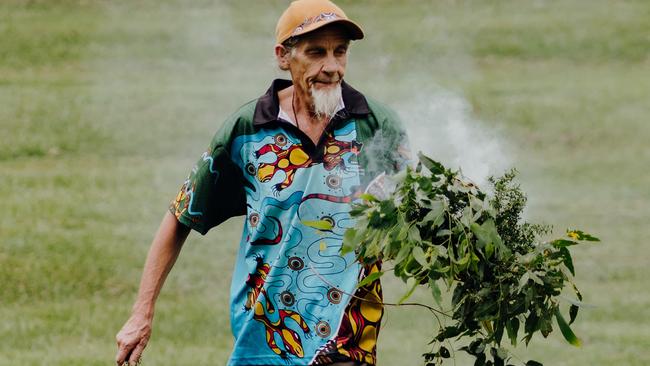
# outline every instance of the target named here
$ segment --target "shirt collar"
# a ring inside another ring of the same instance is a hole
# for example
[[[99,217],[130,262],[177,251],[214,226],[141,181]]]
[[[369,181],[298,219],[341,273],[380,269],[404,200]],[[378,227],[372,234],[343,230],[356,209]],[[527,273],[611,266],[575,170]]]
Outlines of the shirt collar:
[[[270,122],[276,121],[279,111],[279,101],[277,92],[292,85],[291,80],[277,79],[272,82],[270,87],[265,94],[258,99],[255,109],[253,120],[253,125],[261,125]],[[369,107],[365,98],[361,93],[353,88],[343,80],[341,85],[342,91],[342,96],[345,108],[344,111],[352,115],[366,115],[370,113]]]

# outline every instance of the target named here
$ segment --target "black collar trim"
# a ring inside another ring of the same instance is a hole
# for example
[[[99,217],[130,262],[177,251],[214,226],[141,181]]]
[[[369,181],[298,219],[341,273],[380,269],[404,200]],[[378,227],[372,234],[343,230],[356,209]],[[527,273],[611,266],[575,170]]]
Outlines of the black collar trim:
[[[279,112],[279,106],[278,91],[286,88],[292,85],[292,81],[283,79],[277,79],[272,82],[270,87],[265,94],[258,99],[255,109],[253,120],[253,125],[260,125],[271,122],[277,121],[277,117]],[[366,115],[370,113],[369,107],[365,97],[358,91],[353,88],[343,80],[341,85],[342,91],[342,96],[345,107],[344,112],[353,115]]]

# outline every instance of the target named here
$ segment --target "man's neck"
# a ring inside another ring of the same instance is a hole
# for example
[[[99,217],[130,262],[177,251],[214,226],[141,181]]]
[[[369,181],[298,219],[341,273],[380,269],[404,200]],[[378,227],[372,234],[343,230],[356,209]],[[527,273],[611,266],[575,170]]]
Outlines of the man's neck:
[[[279,91],[278,96],[281,108],[292,117],[298,128],[310,138],[314,145],[317,145],[322,136],[322,134],[329,121],[329,117],[326,116],[320,119],[316,118],[314,114],[310,112],[310,107],[306,105],[307,103],[304,96],[298,101],[299,98],[293,86],[291,86]]]
[[[291,116],[298,125],[313,125],[317,126],[325,124],[329,121],[329,116],[324,116],[319,119],[316,116],[314,112],[313,99],[309,93],[298,88],[293,85],[277,92],[280,104],[283,110],[290,114]]]

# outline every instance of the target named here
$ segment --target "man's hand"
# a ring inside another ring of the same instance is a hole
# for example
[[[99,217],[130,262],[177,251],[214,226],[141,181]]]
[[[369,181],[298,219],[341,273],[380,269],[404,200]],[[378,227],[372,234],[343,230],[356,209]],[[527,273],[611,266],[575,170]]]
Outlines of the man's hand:
[[[149,339],[151,335],[152,323],[152,319],[146,317],[138,314],[133,314],[128,320],[116,336],[118,351],[116,357],[116,362],[118,366],[122,366],[127,361],[129,366],[138,364]]]
[[[173,266],[190,231],[190,228],[180,223],[173,214],[167,212],[155,236],[146,259],[137,299],[133,307],[131,316],[116,336],[118,351],[116,357],[116,364],[121,366],[126,362],[131,366],[138,363],[151,335],[154,307],[156,299],[170,270]]]

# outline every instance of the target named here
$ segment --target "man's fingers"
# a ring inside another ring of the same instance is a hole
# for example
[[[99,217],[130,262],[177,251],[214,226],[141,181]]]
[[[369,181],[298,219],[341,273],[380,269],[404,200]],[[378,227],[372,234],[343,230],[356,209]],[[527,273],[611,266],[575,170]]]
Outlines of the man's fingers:
[[[131,352],[130,351],[132,350],[133,346],[125,345],[119,347],[118,352],[116,356],[116,362],[117,366],[122,366],[127,359]]]
[[[142,341],[134,348],[134,349],[130,356],[128,360],[130,366],[135,365],[137,365],[140,360],[143,351],[146,345],[146,342]]]

